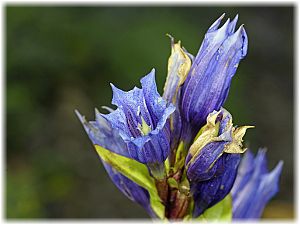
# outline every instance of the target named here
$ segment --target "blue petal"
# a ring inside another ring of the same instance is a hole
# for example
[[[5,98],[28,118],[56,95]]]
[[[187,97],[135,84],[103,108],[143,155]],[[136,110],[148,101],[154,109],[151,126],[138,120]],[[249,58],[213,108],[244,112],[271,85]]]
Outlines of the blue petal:
[[[172,115],[172,119],[173,119],[172,123],[173,127],[171,135],[171,150],[172,150],[176,151],[177,147],[178,147],[182,131],[182,121],[179,109],[179,98],[181,91],[180,89],[178,92],[177,99],[175,105],[176,109]]]
[[[283,163],[284,162],[280,161],[275,168],[269,174],[267,171],[266,159],[265,154],[265,150],[259,150],[253,164],[253,158],[248,156],[246,159],[243,159],[243,163],[238,171],[238,176],[237,180],[238,182],[234,184],[233,189],[233,218],[238,219],[256,219],[260,218],[266,205],[270,200],[278,191],[278,185],[280,176],[282,169]],[[247,177],[247,181],[240,178],[240,176],[244,176],[246,170]],[[250,164],[251,164],[254,165],[252,169]],[[244,160],[250,160],[246,163]],[[251,172],[250,177],[249,174],[249,170]]]
[[[215,175],[217,168],[217,166],[212,164],[214,161],[218,161],[224,149],[224,147],[227,142],[213,142],[206,145],[195,159],[194,162],[190,163],[190,165],[187,169],[187,175],[190,181],[202,181],[207,180],[211,178]],[[187,163],[189,162],[188,160]]]
[[[164,115],[167,107],[167,103],[159,94],[157,90],[157,88],[155,80],[155,71],[153,68],[152,71],[147,75],[141,79],[142,90],[144,95],[146,105],[151,116],[153,123],[156,128],[157,124]],[[172,110],[173,106],[169,108]]]
[[[204,212],[204,210],[214,205],[223,199],[229,193],[231,189],[237,174],[237,170],[240,160],[240,154],[229,154],[225,153],[220,159],[217,163],[217,169],[215,174],[213,178],[209,180],[200,182],[191,182],[191,189],[193,196],[195,204],[193,215],[193,217],[197,217]]]
[[[118,114],[122,114],[123,119],[118,116],[114,114],[102,115],[105,117],[117,128],[118,126],[117,124],[120,119],[122,120],[119,122],[126,123],[122,130],[127,133],[128,137],[127,138],[140,136],[140,132],[137,128],[139,123],[142,123],[141,119],[138,115],[139,113],[143,113],[144,119],[147,123],[151,125],[152,121],[150,118],[148,113],[145,113],[145,109],[143,108],[139,110],[139,108],[144,106],[140,103],[145,101],[142,90],[136,87],[131,90],[127,92],[121,90],[117,88],[112,84],[111,84],[113,92],[113,96],[112,103],[118,107]]]
[[[228,36],[229,35],[228,31],[230,23],[230,20],[228,19],[221,28],[217,29],[218,30],[210,29],[209,29],[205,36],[200,48],[194,60],[193,64],[198,65],[201,61],[201,64],[206,65],[209,63],[210,59]]]
[[[218,29],[221,22],[225,15],[225,13],[223,13],[209,28],[207,32],[212,32]]]
[[[130,119],[128,120],[125,115],[123,111],[118,108],[112,112],[108,114],[100,114],[101,117],[108,121],[111,127],[112,126],[114,130],[118,131],[118,134],[122,137],[124,141],[129,140],[132,135],[130,131],[130,129],[127,124]]]
[[[238,175],[234,183],[234,185],[231,191],[232,197],[234,199],[235,199],[240,190],[243,189],[249,180],[253,172],[255,166],[254,165],[254,157],[249,148],[244,155],[241,161],[238,171]]]
[[[234,31],[238,20],[238,16],[237,14],[231,23],[230,21],[229,27],[228,31],[229,29],[229,34],[232,34]]]

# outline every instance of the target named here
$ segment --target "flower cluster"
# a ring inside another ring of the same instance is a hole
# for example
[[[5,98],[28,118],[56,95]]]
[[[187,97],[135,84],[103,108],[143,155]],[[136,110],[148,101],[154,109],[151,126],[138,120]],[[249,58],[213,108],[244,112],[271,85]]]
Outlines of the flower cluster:
[[[147,75],[141,79],[141,88],[135,87],[127,92],[119,89],[112,85],[113,96],[112,104],[118,107],[115,110],[105,107],[110,113],[104,114],[96,110],[95,121],[88,122],[77,110],[76,112],[101,159],[108,174],[117,187],[129,198],[144,207],[151,217],[163,219],[206,220],[222,220],[259,218],[266,204],[278,191],[278,185],[283,162],[279,163],[274,170],[269,173],[266,164],[265,150],[260,150],[255,158],[250,151],[243,147],[243,138],[247,129],[254,126],[234,126],[232,116],[227,110],[222,107],[228,95],[232,77],[234,76],[240,61],[247,55],[248,39],[243,25],[236,29],[237,15],[232,21],[228,20],[220,27],[223,15],[211,25],[206,34],[197,55],[193,56],[170,36],[171,40],[171,53],[168,63],[168,72],[163,95],[158,94],[154,69]]]

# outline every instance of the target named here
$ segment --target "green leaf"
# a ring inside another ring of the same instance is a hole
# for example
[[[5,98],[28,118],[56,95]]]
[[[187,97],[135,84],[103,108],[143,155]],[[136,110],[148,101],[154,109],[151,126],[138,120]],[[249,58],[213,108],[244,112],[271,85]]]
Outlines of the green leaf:
[[[199,221],[219,222],[230,222],[232,219],[232,199],[230,194],[228,194],[224,199],[215,205],[208,209],[204,211],[204,213],[194,220]]]
[[[184,146],[184,142],[182,140],[179,144],[179,145],[176,152],[175,160],[174,171],[176,172],[181,169],[184,165],[185,161],[186,153],[187,152]]]
[[[161,201],[159,196],[155,185],[155,181],[150,175],[147,167],[143,164],[134,160],[120,155],[112,152],[100,146],[95,145],[96,150],[101,159],[112,166],[112,167],[125,176],[147,190],[150,196],[150,204],[153,210],[159,218],[163,219],[164,217],[165,208]]]

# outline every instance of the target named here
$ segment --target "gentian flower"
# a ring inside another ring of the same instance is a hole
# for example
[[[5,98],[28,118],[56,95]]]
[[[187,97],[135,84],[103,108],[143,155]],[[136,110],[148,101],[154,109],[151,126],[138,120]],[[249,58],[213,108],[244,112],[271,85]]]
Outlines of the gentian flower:
[[[118,107],[114,110],[104,106],[110,113],[104,114],[96,110],[96,120],[87,122],[85,118],[76,112],[95,148],[107,172],[114,183],[127,197],[141,205],[152,218],[195,220],[205,221],[211,219],[222,219],[259,218],[266,204],[278,192],[278,182],[282,167],[281,161],[272,172],[268,173],[266,164],[265,151],[260,150],[255,160],[251,152],[247,152],[243,158],[241,156],[247,149],[243,147],[243,138],[247,129],[254,126],[233,126],[232,115],[222,107],[227,97],[229,91],[231,80],[237,69],[240,60],[244,58],[247,52],[248,41],[245,29],[242,25],[235,31],[238,16],[231,21],[228,19],[223,26],[219,27],[223,14],[208,30],[195,58],[182,46],[180,41],[176,43],[171,35],[171,55],[168,61],[168,72],[162,98],[158,92],[155,81],[154,69],[147,75],[141,79],[141,88],[134,87],[131,91],[123,91],[112,85],[113,95],[112,104]]]
[[[235,182],[231,191],[232,196],[233,200],[233,218],[238,219],[256,219],[260,218],[266,205],[274,195],[278,192],[279,188],[279,180],[283,165],[283,161],[280,161],[274,169],[269,173],[267,167],[266,153],[266,149],[259,149],[259,150],[255,159],[251,151],[247,151],[241,162],[238,172],[237,178]]]
[[[190,148],[186,160],[186,164],[187,176],[191,184],[191,189],[195,202],[195,208],[193,216],[196,217],[200,215],[205,209],[215,204],[224,198],[230,191],[236,176],[237,170],[240,160],[240,153],[244,152],[247,148],[242,148],[243,137],[247,129],[253,127],[251,126],[233,127],[231,114],[223,108],[219,111],[214,111],[207,116],[207,123],[200,131],[198,136]]]
[[[125,92],[112,85],[113,95],[112,104],[116,105],[119,108],[108,114],[101,114],[110,124],[112,128],[117,130],[120,136],[126,144],[130,157],[142,163],[146,164],[154,175],[163,176],[163,164],[170,151],[170,129],[167,120],[170,115],[174,112],[175,108],[172,104],[168,104],[158,93],[155,81],[155,72],[153,69],[148,75],[141,79],[142,89],[135,87],[132,91]]]
[[[206,118],[210,112],[214,110],[218,111],[225,101],[227,97],[232,77],[233,77],[237,69],[240,60],[246,56],[248,43],[246,32],[242,24],[236,32],[235,29],[238,17],[237,15],[232,22],[228,19],[223,26],[219,28],[219,26],[225,14],[215,21],[208,30],[197,54],[194,60],[186,80],[183,86],[181,101],[181,114],[184,120],[184,124],[183,139],[188,143],[205,123]]]
[[[186,158],[186,163],[187,175],[190,181],[203,181],[212,178],[215,174],[218,167],[218,163],[223,156],[224,158],[224,154],[235,154],[242,153],[247,149],[242,147],[243,137],[245,134],[247,129],[254,127],[252,126],[233,127],[231,114],[223,108],[219,111],[214,111],[208,115],[207,120],[207,124],[201,130],[199,135],[194,142],[190,148],[188,154]]]

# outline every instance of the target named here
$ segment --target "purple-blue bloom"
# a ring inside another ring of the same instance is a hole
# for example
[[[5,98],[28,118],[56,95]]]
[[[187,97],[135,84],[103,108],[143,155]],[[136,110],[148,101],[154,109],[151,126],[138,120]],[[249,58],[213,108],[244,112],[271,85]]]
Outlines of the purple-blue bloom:
[[[127,92],[121,90],[112,85],[113,95],[112,104],[116,105],[119,108],[108,114],[101,114],[119,134],[127,146],[129,156],[134,159],[151,167],[155,167],[161,165],[165,160],[169,154],[170,150],[170,128],[167,120],[170,115],[174,112],[175,108],[172,104],[168,104],[158,93],[155,81],[155,72],[153,69],[149,74],[141,79],[142,89],[136,87],[132,90]],[[162,168],[153,168],[159,170]]]
[[[208,114],[214,110],[219,110],[225,101],[229,91],[231,80],[237,69],[240,60],[244,58],[247,52],[248,39],[243,25],[235,32],[235,27],[238,19],[237,15],[231,23],[229,18],[221,28],[219,26],[224,15],[223,15],[214,22],[208,30],[198,52],[195,58],[183,87],[181,101],[181,114],[184,120],[183,140],[189,142],[204,124]]]
[[[241,164],[238,170],[238,174],[235,182],[231,191],[233,202],[233,219],[256,219],[260,218],[266,205],[271,199],[279,190],[279,180],[283,165],[283,161],[280,161],[274,169],[269,173],[267,167],[266,153],[266,149],[259,149],[259,150],[255,158],[249,149],[241,161]]]

